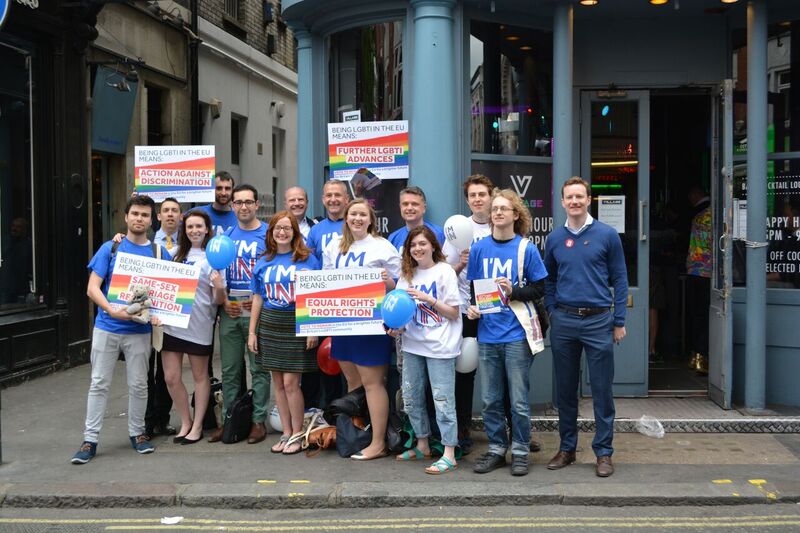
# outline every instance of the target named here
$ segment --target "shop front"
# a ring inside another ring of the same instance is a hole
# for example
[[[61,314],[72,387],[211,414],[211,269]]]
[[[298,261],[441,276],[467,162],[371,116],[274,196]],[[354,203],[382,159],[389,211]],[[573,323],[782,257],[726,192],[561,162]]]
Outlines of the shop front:
[[[326,174],[325,124],[342,121],[342,112],[360,109],[362,120],[409,120],[411,182],[437,201],[429,202],[428,217],[440,225],[450,214],[466,212],[459,185],[466,175],[483,172],[499,186],[513,188],[525,199],[535,222],[531,237],[541,249],[552,226],[564,223],[559,187],[570,175],[580,175],[592,183],[593,215],[617,227],[625,252],[630,287],[626,340],[616,349],[615,393],[619,396],[707,396],[727,409],[736,404],[759,410],[770,404],[800,406],[800,392],[791,379],[800,372],[800,338],[792,324],[800,323],[800,232],[800,115],[800,5],[782,0],[668,2],[664,5],[618,0],[601,0],[591,7],[576,1],[521,2],[512,0],[480,1],[430,0],[359,2],[284,1],[284,14],[299,40],[298,179],[311,193],[312,205],[320,215],[319,193]],[[701,269],[687,268],[693,218],[709,205],[711,242]],[[545,405],[553,398],[552,367],[548,351],[534,362],[532,402]],[[591,393],[587,377],[581,392]]]
[[[102,6],[94,2],[18,2],[11,2],[7,20],[0,30],[0,320],[0,384],[88,360],[90,311],[84,288],[85,270],[88,255],[87,208],[86,72],[83,51],[93,34],[94,17]]]

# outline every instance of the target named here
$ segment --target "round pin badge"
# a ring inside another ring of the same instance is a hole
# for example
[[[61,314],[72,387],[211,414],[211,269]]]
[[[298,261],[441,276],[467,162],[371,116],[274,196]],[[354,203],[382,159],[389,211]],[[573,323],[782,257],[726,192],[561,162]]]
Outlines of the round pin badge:
[[[567,239],[565,245],[566,243],[566,247],[570,248],[574,246],[574,242],[573,239]]]

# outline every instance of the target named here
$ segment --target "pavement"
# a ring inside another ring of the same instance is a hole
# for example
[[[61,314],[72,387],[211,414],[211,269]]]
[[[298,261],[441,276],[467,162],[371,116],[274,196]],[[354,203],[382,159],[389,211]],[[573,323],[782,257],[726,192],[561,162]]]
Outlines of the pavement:
[[[684,506],[800,503],[800,434],[670,433],[660,440],[635,433],[615,434],[615,475],[604,480],[595,476],[590,434],[582,432],[577,463],[559,471],[548,471],[544,465],[557,450],[558,436],[553,432],[536,433],[535,438],[543,443],[543,452],[531,454],[531,473],[523,478],[512,477],[508,467],[483,475],[472,473],[472,465],[486,448],[485,435],[474,430],[476,445],[472,453],[461,460],[459,470],[442,476],[425,475],[426,462],[397,463],[392,457],[363,463],[341,458],[331,449],[313,457],[275,455],[268,449],[279,437],[274,432],[262,443],[174,445],[167,437],[155,437],[156,453],[140,456],[131,449],[127,433],[127,393],[123,363],[117,364],[97,456],[87,465],[73,465],[68,461],[81,443],[90,368],[86,365],[35,379],[2,391],[2,464],[0,468],[0,505],[7,508],[38,507],[70,508],[175,507],[248,508],[373,508],[382,507],[523,505]]]

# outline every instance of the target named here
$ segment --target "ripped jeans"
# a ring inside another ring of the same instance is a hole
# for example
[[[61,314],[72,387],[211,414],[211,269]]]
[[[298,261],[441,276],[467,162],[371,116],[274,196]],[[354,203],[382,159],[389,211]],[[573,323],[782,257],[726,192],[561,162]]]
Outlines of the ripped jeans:
[[[403,351],[402,388],[404,407],[417,437],[424,438],[431,435],[428,417],[425,392],[426,382],[429,378],[432,391],[437,421],[440,431],[442,444],[446,446],[458,446],[458,435],[455,402],[455,358],[445,359],[430,358]]]

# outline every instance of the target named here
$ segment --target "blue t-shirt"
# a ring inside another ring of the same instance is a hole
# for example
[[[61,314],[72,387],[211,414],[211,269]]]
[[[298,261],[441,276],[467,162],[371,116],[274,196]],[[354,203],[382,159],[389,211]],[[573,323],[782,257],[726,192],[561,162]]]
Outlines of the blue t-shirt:
[[[518,260],[519,243],[522,238],[517,234],[513,239],[506,241],[497,241],[492,237],[485,238],[473,244],[470,250],[467,272],[467,280],[472,281],[478,279],[492,279],[500,277],[508,278],[514,286],[519,283]],[[478,339],[480,343],[499,344],[526,339],[525,332],[510,307],[506,307],[501,312],[481,315],[478,325]],[[525,251],[523,267],[523,280],[530,283],[546,278],[547,273],[537,248],[533,243],[528,242]]]
[[[342,236],[342,230],[343,220],[333,221],[326,217],[321,221],[316,224],[310,229],[306,242],[307,246],[311,249],[318,261],[322,262],[323,251],[332,240],[338,236]]]
[[[104,279],[103,290],[104,296],[108,297],[108,290],[117,256],[121,252],[153,258],[153,251],[152,246],[149,242],[144,245],[137,245],[124,238],[117,248],[113,258],[111,257],[112,241],[105,242],[93,257],[88,265],[88,269]],[[111,317],[103,309],[98,307],[98,311],[95,322],[95,327],[102,330],[117,334],[135,334],[148,333],[152,330],[150,324],[140,324],[131,320],[119,320]],[[168,251],[162,247],[162,259],[169,261],[171,257]]]
[[[244,230],[237,224],[224,234],[233,240],[236,252],[236,256],[233,262],[226,270],[226,274],[229,290],[250,290],[250,284],[257,259],[265,252],[265,237],[268,226],[260,221],[258,228],[251,230]]]
[[[292,263],[292,252],[283,254],[277,254],[269,261],[264,257],[259,259],[254,270],[250,287],[252,292],[262,297],[264,308],[288,311],[295,311],[295,304],[294,275],[297,270],[320,270],[320,262],[311,254],[306,260]]]
[[[387,238],[401,254],[403,246],[409,233],[407,226],[403,226],[403,227],[391,233]],[[441,246],[445,243],[445,236],[441,227],[426,221],[423,222],[425,226],[432,230]]]
[[[184,213],[184,217],[189,212],[195,210],[201,210],[207,213],[210,217],[214,235],[221,235],[239,224],[233,210],[223,211],[219,211],[213,208],[212,204],[206,204],[208,205],[198,206]]]

